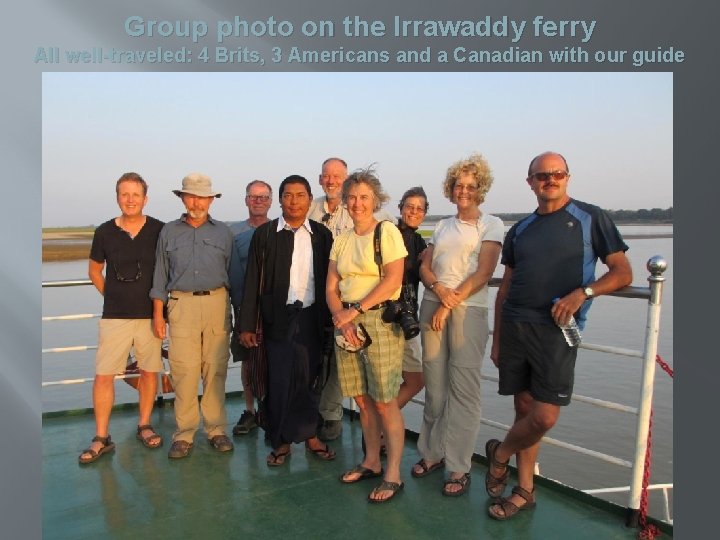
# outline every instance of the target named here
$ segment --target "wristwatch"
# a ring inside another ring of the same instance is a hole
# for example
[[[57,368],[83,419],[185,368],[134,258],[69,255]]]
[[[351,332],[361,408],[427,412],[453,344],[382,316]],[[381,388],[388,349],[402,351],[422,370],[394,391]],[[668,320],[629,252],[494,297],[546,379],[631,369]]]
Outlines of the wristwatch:
[[[366,312],[362,309],[360,302],[355,302],[350,305],[351,308],[355,309],[358,313],[363,314]]]
[[[593,298],[594,294],[594,292],[592,288],[590,287],[586,287],[582,289],[587,299],[589,299]]]

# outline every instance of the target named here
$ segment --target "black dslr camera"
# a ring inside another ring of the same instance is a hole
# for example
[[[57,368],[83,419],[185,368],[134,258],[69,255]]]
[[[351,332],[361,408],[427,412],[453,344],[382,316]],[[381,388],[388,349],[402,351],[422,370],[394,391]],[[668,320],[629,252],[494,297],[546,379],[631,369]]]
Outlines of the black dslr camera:
[[[395,323],[399,324],[403,331],[404,337],[407,340],[411,339],[420,333],[419,322],[416,315],[416,302],[414,290],[411,284],[404,284],[401,290],[401,294],[398,300],[390,301],[381,316],[382,320],[387,323]]]

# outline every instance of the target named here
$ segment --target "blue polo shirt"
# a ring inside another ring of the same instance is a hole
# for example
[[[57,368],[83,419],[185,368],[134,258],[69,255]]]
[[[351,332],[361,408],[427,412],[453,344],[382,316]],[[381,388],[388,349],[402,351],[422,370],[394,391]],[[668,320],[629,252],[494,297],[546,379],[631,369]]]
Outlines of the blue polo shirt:
[[[221,221],[210,218],[201,226],[196,228],[188,224],[184,216],[180,219],[169,222],[162,228],[157,242],[155,267],[150,297],[167,302],[168,291],[175,290],[190,292],[208,290],[224,287],[230,289],[228,274],[232,248],[233,237],[229,227]]]

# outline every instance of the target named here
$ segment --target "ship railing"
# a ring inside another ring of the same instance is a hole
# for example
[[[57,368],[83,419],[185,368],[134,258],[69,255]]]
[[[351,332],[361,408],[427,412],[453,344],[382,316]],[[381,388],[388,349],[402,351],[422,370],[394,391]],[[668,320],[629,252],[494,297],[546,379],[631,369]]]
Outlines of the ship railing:
[[[673,521],[669,504],[669,492],[673,490],[673,483],[660,483],[647,486],[648,491],[662,491],[664,504],[663,507],[663,516],[662,520],[673,526]],[[584,493],[591,495],[599,495],[613,493],[620,493],[629,492],[632,486],[618,486],[620,487],[606,488],[602,488],[583,490]]]
[[[639,358],[643,360],[641,393],[638,408],[573,393],[573,400],[587,403],[593,406],[628,413],[637,416],[635,449],[632,461],[626,460],[549,437],[544,437],[543,442],[623,467],[632,469],[630,486],[582,490],[589,494],[603,494],[617,492],[629,492],[627,526],[637,526],[640,515],[643,476],[648,440],[653,393],[663,286],[665,280],[663,274],[667,267],[665,259],[656,255],[647,262],[647,268],[650,273],[648,287],[629,286],[615,292],[610,296],[647,300],[648,306],[644,346],[643,351],[582,342],[579,348],[610,354]],[[673,489],[673,484],[655,484],[647,488],[651,490],[661,490],[664,498],[664,521],[673,524],[669,508],[669,491]],[[86,279],[44,281],[42,287],[67,287],[91,285],[91,281]],[[100,314],[77,314],[42,317],[43,322],[99,318]],[[96,345],[81,345],[77,346],[42,349],[43,353],[56,353],[98,349]],[[84,378],[58,381],[43,381],[42,387],[91,382],[95,378]],[[483,424],[507,431],[510,426],[482,417]],[[489,284],[492,288],[499,286],[501,279],[493,278]],[[497,382],[497,377],[483,375],[482,379]],[[412,398],[413,403],[424,405],[422,398]],[[139,376],[119,374],[115,377],[120,379]],[[235,369],[239,364],[228,366]]]

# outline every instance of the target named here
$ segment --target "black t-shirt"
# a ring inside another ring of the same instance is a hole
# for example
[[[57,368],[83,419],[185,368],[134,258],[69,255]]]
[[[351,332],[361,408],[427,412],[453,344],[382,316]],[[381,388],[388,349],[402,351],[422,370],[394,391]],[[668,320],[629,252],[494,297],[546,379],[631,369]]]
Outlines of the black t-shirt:
[[[411,284],[414,292],[414,302],[416,311],[417,311],[419,283],[420,279],[419,270],[420,266],[419,255],[426,249],[427,245],[425,241],[415,228],[410,227],[401,220],[398,220],[398,227],[401,233],[408,254],[405,260],[404,267],[403,284]]]
[[[117,226],[114,219],[108,221],[99,226],[95,231],[89,258],[98,263],[105,263],[105,286],[103,312],[102,317],[108,319],[137,319],[152,318],[152,301],[148,295],[151,288],[155,263],[155,251],[158,237],[164,223],[150,216],[146,216],[146,223],[134,238]]]

